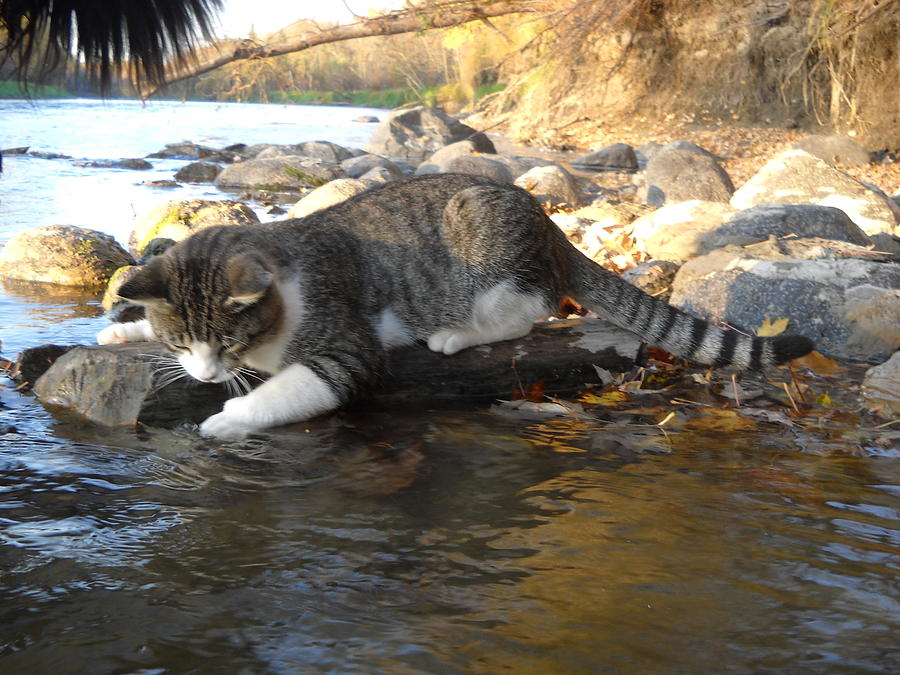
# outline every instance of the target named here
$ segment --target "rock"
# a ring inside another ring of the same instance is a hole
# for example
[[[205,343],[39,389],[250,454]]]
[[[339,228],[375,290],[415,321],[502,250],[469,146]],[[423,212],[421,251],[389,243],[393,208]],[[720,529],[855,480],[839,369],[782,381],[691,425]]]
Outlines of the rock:
[[[150,242],[158,238],[180,241],[199,229],[215,225],[242,225],[260,222],[254,211],[243,203],[231,201],[186,200],[182,201],[171,201],[163,203],[137,218],[128,241],[129,250],[135,255],[141,255]]]
[[[570,173],[558,166],[552,165],[533,168],[515,179],[515,184],[531,192],[541,204],[549,202],[555,206],[566,204],[573,207],[582,206],[585,196]]]
[[[641,192],[648,204],[659,206],[668,203],[696,200],[728,202],[734,190],[730,177],[716,161],[708,155],[685,149],[667,149],[663,148],[650,159],[647,165],[645,176],[645,185]]]
[[[810,135],[798,141],[793,147],[806,152],[832,165],[863,166],[871,163],[871,154],[853,141],[844,137],[829,135]]]
[[[344,171],[337,166],[314,158],[294,156],[276,158],[247,160],[229,165],[219,174],[215,181],[216,187],[272,191],[272,192],[293,191],[316,187],[336,178],[345,177]]]
[[[342,178],[330,182],[317,188],[303,197],[288,210],[287,216],[291,218],[299,218],[341,202],[368,189],[368,185],[360,180],[349,178]]]
[[[789,332],[805,335],[814,341],[818,350],[833,356],[866,360],[885,360],[894,349],[883,338],[892,331],[886,325],[874,329],[877,320],[858,308],[858,299],[870,291],[859,289],[867,287],[895,292],[900,288],[900,266],[857,259],[825,259],[807,260],[793,259],[765,260],[755,249],[734,248],[718,250],[685,263],[676,275],[671,302],[694,315],[713,320],[723,320],[745,331],[754,332],[766,318],[789,318]],[[886,322],[896,328],[900,320],[898,314]]]
[[[780,238],[795,236],[801,238],[813,237],[843,241],[863,246],[871,245],[869,238],[840,209],[811,205],[764,205],[740,211],[725,223],[716,224],[714,219],[701,223],[684,222],[661,229],[642,242],[644,250],[651,256],[671,261],[684,261],[730,245],[745,246],[765,241],[771,237]]]
[[[19,384],[22,389],[30,389],[34,384],[52,365],[57,359],[74,347],[51,344],[46,344],[40,346],[26,349],[18,354],[12,373],[13,380]]]
[[[884,233],[874,233],[870,238],[874,250],[887,253],[900,262],[900,237]]]
[[[679,269],[678,265],[672,262],[664,260],[651,260],[623,272],[621,276],[625,280],[649,294],[667,301],[671,295],[674,279]]]
[[[815,204],[840,208],[867,234],[882,232],[893,234],[897,229],[897,223],[891,207],[885,198],[854,179],[817,158],[801,150],[789,150],[770,161],[733,194],[731,204],[740,210],[763,204]]]
[[[130,169],[135,170],[149,170],[153,168],[152,164],[141,158],[131,158],[117,161],[113,163],[113,167]]]
[[[125,266],[118,269],[112,276],[102,298],[101,305],[107,312],[110,320],[117,322],[135,321],[144,318],[144,308],[118,297],[117,290],[138,271],[139,266]]]
[[[320,160],[327,163],[336,164],[353,157],[353,152],[337,144],[327,141],[309,141],[292,145],[268,145],[255,154],[255,159],[267,159],[294,156],[306,157]]]
[[[466,157],[483,154],[479,151],[475,142],[467,139],[450,144],[436,150],[428,159],[417,168],[416,173],[418,175],[443,172],[449,172],[447,165],[452,161],[460,157]]]
[[[513,183],[512,173],[504,164],[482,156],[460,156],[452,159],[444,164],[444,171],[450,173],[462,173],[482,176],[500,182]]]
[[[849,288],[846,292],[843,313],[845,319],[853,329],[847,343],[847,352],[863,355],[889,354],[900,349],[900,286],[890,289],[866,285]]]
[[[455,142],[468,139],[475,144],[479,152],[490,153],[495,152],[493,144],[486,135],[462,123],[438,109],[422,106],[393,111],[379,125],[364,149],[368,152],[391,157],[408,157],[422,160],[440,148]]]
[[[396,174],[390,171],[387,167],[378,166],[371,169],[361,176],[359,178],[360,181],[370,186],[383,184],[397,180]],[[401,174],[401,178],[406,177]]]
[[[181,159],[186,160],[195,160],[206,159],[213,162],[231,163],[235,160],[237,153],[227,149],[219,150],[187,141],[179,143],[167,144],[162,150],[149,154],[148,157],[153,158]]]
[[[378,117],[374,116],[363,115],[355,118],[351,121],[361,123],[377,123],[380,121]]]
[[[900,413],[900,352],[896,352],[889,360],[882,364],[869,369],[864,376],[861,392],[866,404],[872,408],[884,408],[884,417],[897,417]]]
[[[599,319],[538,324],[527,337],[462,351],[450,358],[417,345],[391,351],[386,369],[390,374],[374,390],[368,403],[385,407],[407,407],[412,404],[440,405],[455,402],[486,402],[507,397],[517,384],[544,381],[546,394],[563,395],[579,391],[588,383],[600,381],[594,366],[617,372],[628,371],[640,355],[640,339]],[[45,404],[65,407],[99,424],[110,426],[144,424],[155,426],[175,426],[186,421],[198,423],[218,411],[229,396],[224,385],[207,385],[185,378],[158,389],[159,372],[154,370],[152,359],[167,353],[161,345],[150,343],[76,347],[57,360],[35,384],[34,391]]]
[[[690,200],[666,205],[635,220],[632,227],[632,236],[641,250],[648,252],[651,256],[674,260],[685,260],[692,256],[682,257],[684,251],[672,251],[673,258],[657,253],[650,253],[646,243],[653,238],[652,248],[657,251],[662,250],[671,241],[677,241],[683,237],[686,232],[706,232],[718,228],[735,214],[736,210],[727,203],[698,200]],[[689,249],[690,244],[685,244],[684,249]]]
[[[174,176],[175,180],[190,183],[212,183],[222,170],[222,167],[215,163],[197,161],[186,165],[177,171]]]
[[[592,153],[577,158],[570,163],[574,167],[594,171],[634,172],[638,170],[638,159],[633,147],[624,143],[615,143]]]
[[[563,166],[556,162],[539,157],[527,156],[491,155],[490,159],[503,164],[509,169],[512,174],[514,180],[518,178],[532,169],[540,167],[554,166],[564,171],[567,171]]]
[[[16,235],[9,240],[0,253],[0,276],[21,280],[93,288],[103,287],[117,268],[135,262],[111,236],[94,230],[72,226],[53,225],[32,228]]]
[[[340,167],[344,170],[347,176],[351,178],[359,178],[368,172],[377,167],[386,169],[389,173],[392,180],[401,178],[405,175],[401,168],[389,159],[377,155],[365,154],[360,156],[348,158],[340,163]]]
[[[153,187],[170,189],[180,187],[180,184],[173,180],[161,179],[163,180],[155,180],[145,181],[141,184]]]
[[[659,148],[660,151],[673,150],[682,150],[696,153],[705,156],[718,162],[724,158],[718,156],[702,147],[690,141],[684,140],[675,140],[664,145]]]

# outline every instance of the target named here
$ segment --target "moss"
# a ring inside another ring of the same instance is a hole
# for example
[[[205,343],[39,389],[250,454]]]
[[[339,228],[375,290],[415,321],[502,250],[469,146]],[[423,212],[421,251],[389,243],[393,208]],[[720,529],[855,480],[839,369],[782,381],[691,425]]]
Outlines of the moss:
[[[299,170],[292,167],[284,167],[283,171],[292,177],[303,181],[310,185],[317,187],[329,182],[327,179],[316,177]]]

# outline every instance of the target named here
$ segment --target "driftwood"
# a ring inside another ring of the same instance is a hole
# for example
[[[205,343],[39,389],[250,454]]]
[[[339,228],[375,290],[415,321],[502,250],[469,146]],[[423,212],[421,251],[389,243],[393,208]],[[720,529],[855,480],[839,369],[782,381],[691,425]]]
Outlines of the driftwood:
[[[469,349],[452,356],[436,354],[421,345],[391,351],[385,378],[364,402],[383,408],[415,406],[437,407],[464,402],[481,402],[509,398],[516,387],[543,383],[545,394],[568,395],[600,380],[595,366],[620,373],[631,368],[642,358],[639,338],[598,319],[540,323],[526,338]],[[185,422],[198,423],[219,410],[229,395],[224,385],[202,384],[187,377],[160,388],[153,357],[166,353],[156,342],[120,345],[74,347],[58,359],[36,382],[33,390],[45,404],[67,408],[97,423],[111,426],[140,424],[169,427]]]

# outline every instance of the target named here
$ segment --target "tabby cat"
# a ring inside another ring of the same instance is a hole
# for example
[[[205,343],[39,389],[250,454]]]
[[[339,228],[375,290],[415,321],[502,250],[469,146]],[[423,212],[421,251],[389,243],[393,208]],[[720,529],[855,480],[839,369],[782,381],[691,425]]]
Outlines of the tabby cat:
[[[706,364],[756,369],[787,361],[811,351],[812,343],[803,336],[749,337],[733,330],[724,331],[648,295],[597,265],[573,247],[530,195],[520,188],[471,175],[439,174],[391,183],[300,219],[243,226],[219,226],[201,230],[152,260],[118,290],[120,296],[145,306],[146,320],[109,326],[97,336],[100,343],[160,339],[192,377],[205,382],[226,382],[245,366],[274,375],[252,392],[227,400],[223,411],[208,418],[199,429],[205,435],[237,439],[262,428],[306,419],[339,408],[378,378],[388,349],[424,339],[431,350],[449,355],[471,346],[522,337],[530,331],[534,322],[555,312],[566,295],[614,323],[675,354]]]

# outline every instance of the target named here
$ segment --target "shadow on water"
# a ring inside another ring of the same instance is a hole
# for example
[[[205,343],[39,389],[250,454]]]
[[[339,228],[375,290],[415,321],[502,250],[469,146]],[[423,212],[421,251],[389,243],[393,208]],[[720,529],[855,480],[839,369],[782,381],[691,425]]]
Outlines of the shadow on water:
[[[896,462],[802,456],[745,432],[723,438],[688,431],[664,436],[657,428],[613,425],[597,417],[535,419],[494,410],[392,414],[359,411],[233,444],[200,439],[192,429],[102,432],[74,420],[42,421],[53,434],[6,435],[0,451],[2,545],[0,551],[0,660],[12,672],[127,672],[141,670],[256,672],[595,672],[599,670],[760,670],[885,669],[898,664],[898,468]],[[34,403],[20,398],[18,413],[42,414]]]

